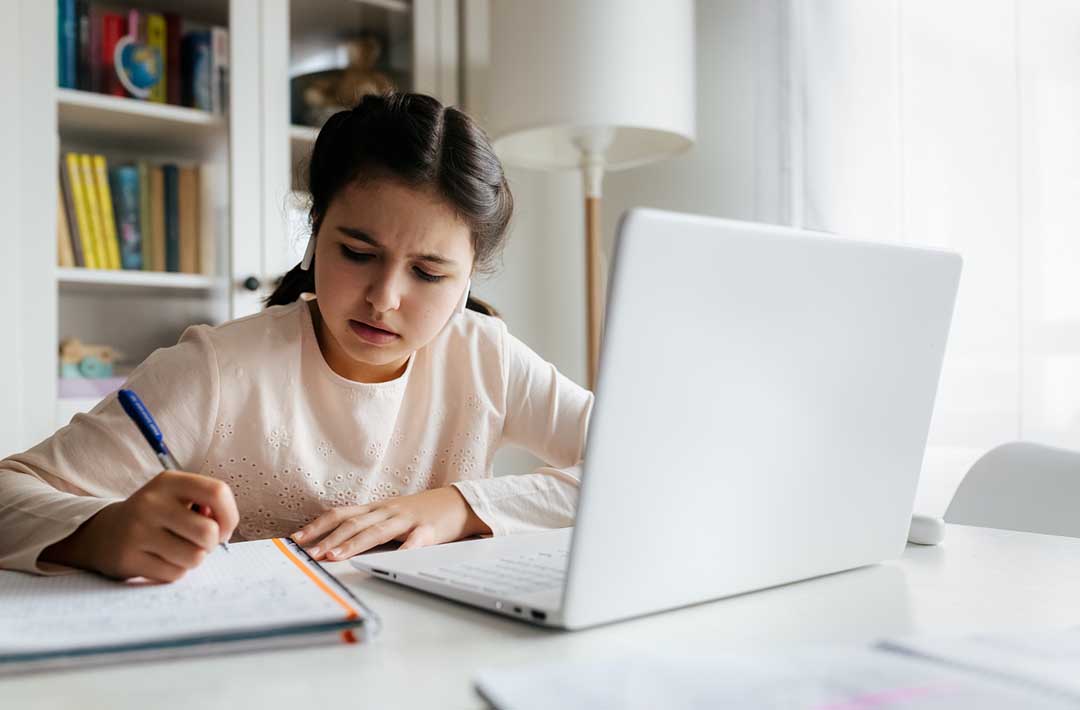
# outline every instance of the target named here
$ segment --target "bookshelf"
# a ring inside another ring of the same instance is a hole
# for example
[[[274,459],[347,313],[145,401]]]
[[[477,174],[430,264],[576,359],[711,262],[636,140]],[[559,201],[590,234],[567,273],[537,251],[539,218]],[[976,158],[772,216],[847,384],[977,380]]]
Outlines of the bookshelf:
[[[89,402],[61,402],[57,396],[58,342],[63,336],[118,347],[135,365],[156,348],[172,345],[187,324],[220,322],[257,312],[278,277],[299,260],[304,244],[304,196],[293,192],[296,172],[314,144],[318,128],[292,123],[289,77],[324,61],[346,39],[360,32],[376,32],[393,39],[396,65],[407,68],[407,88],[430,93],[449,103],[457,102],[457,0],[112,0],[107,6],[161,12],[176,12],[191,20],[225,27],[229,34],[229,96],[225,114],[57,87],[57,3],[53,0],[15,0],[14,21],[0,26],[0,59],[20,69],[0,75],[0,89],[13,108],[0,114],[0,131],[10,157],[0,175],[0,190],[11,196],[7,213],[10,238],[0,241],[0,263],[9,264],[9,277],[0,281],[0,297],[17,307],[0,310],[0,331],[9,334],[10,347],[0,349],[0,397],[17,404],[0,411],[0,456],[27,448],[52,433]],[[214,166],[216,270],[208,274],[62,268],[56,265],[57,168],[61,154],[71,150],[101,153],[120,159],[196,161]]]

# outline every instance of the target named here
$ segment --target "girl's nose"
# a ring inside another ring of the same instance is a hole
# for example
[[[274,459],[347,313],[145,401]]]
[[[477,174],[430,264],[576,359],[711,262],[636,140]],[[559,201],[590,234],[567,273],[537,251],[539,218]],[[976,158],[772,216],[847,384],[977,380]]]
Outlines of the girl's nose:
[[[366,299],[377,312],[382,312],[396,310],[400,304],[401,288],[399,279],[392,272],[381,275],[370,285]]]

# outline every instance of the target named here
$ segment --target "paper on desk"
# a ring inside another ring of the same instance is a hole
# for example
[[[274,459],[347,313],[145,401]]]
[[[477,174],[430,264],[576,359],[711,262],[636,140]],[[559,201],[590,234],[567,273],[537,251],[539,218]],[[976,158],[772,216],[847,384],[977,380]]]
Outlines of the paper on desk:
[[[353,607],[353,614],[362,616],[359,605],[353,598],[330,594],[301,569],[272,539],[231,544],[229,551],[215,549],[202,564],[172,584],[118,582],[85,572],[49,577],[0,570],[0,660],[22,654],[69,649],[98,648],[204,637],[223,632],[236,633],[342,621],[350,615],[343,603]],[[323,573],[314,565],[312,573]]]
[[[1080,627],[1032,632],[981,634],[950,639],[932,638],[895,639],[882,643],[884,647],[948,663],[953,665],[1010,678],[1080,697]]]
[[[954,710],[959,707],[998,710],[1021,708],[1051,710],[1074,708],[1075,704],[1061,697],[887,651],[864,648],[843,649],[831,648],[793,653],[691,656],[683,654],[623,655],[599,661],[567,661],[536,666],[483,672],[475,682],[481,696],[499,710],[581,709],[602,707],[637,708],[782,708],[786,710]]]

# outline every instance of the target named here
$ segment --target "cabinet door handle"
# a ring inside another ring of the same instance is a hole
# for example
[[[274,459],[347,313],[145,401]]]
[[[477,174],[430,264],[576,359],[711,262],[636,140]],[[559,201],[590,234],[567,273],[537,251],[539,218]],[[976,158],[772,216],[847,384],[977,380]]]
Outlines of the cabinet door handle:
[[[254,275],[248,277],[242,282],[242,286],[246,289],[250,291],[256,291],[260,288],[261,284],[260,280]]]

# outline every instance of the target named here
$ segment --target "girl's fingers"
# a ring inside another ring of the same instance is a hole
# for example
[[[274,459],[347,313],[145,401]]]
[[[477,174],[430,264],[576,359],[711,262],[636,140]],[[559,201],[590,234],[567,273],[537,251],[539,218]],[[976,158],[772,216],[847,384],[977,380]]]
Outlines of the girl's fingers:
[[[414,548],[428,546],[434,543],[434,534],[432,528],[426,524],[422,524],[413,529],[399,549],[401,550]]]
[[[139,562],[137,575],[144,577],[152,581],[167,583],[177,581],[187,572],[184,568],[171,563],[152,552],[144,552]]]
[[[333,509],[321,515],[290,536],[295,542],[310,545],[324,535],[330,532],[340,525],[343,521],[352,516],[362,514],[370,510],[370,506],[350,506]]]
[[[215,520],[204,515],[184,508],[170,509],[162,522],[165,528],[181,538],[208,551],[212,550],[218,544],[221,533],[219,525]]]
[[[409,531],[413,523],[403,516],[397,516],[375,524],[369,527],[337,547],[331,548],[327,554],[327,558],[331,560],[343,560],[365,551],[375,546],[389,542]]]
[[[184,569],[188,569],[198,566],[203,560],[207,553],[205,549],[175,534],[167,529],[160,529],[145,542],[145,551],[154,554],[166,562]]]
[[[324,556],[331,550],[336,548],[349,539],[373,525],[378,524],[390,517],[388,512],[384,509],[376,509],[376,510],[347,519],[315,546],[307,550],[315,559],[319,559],[320,555]]]

